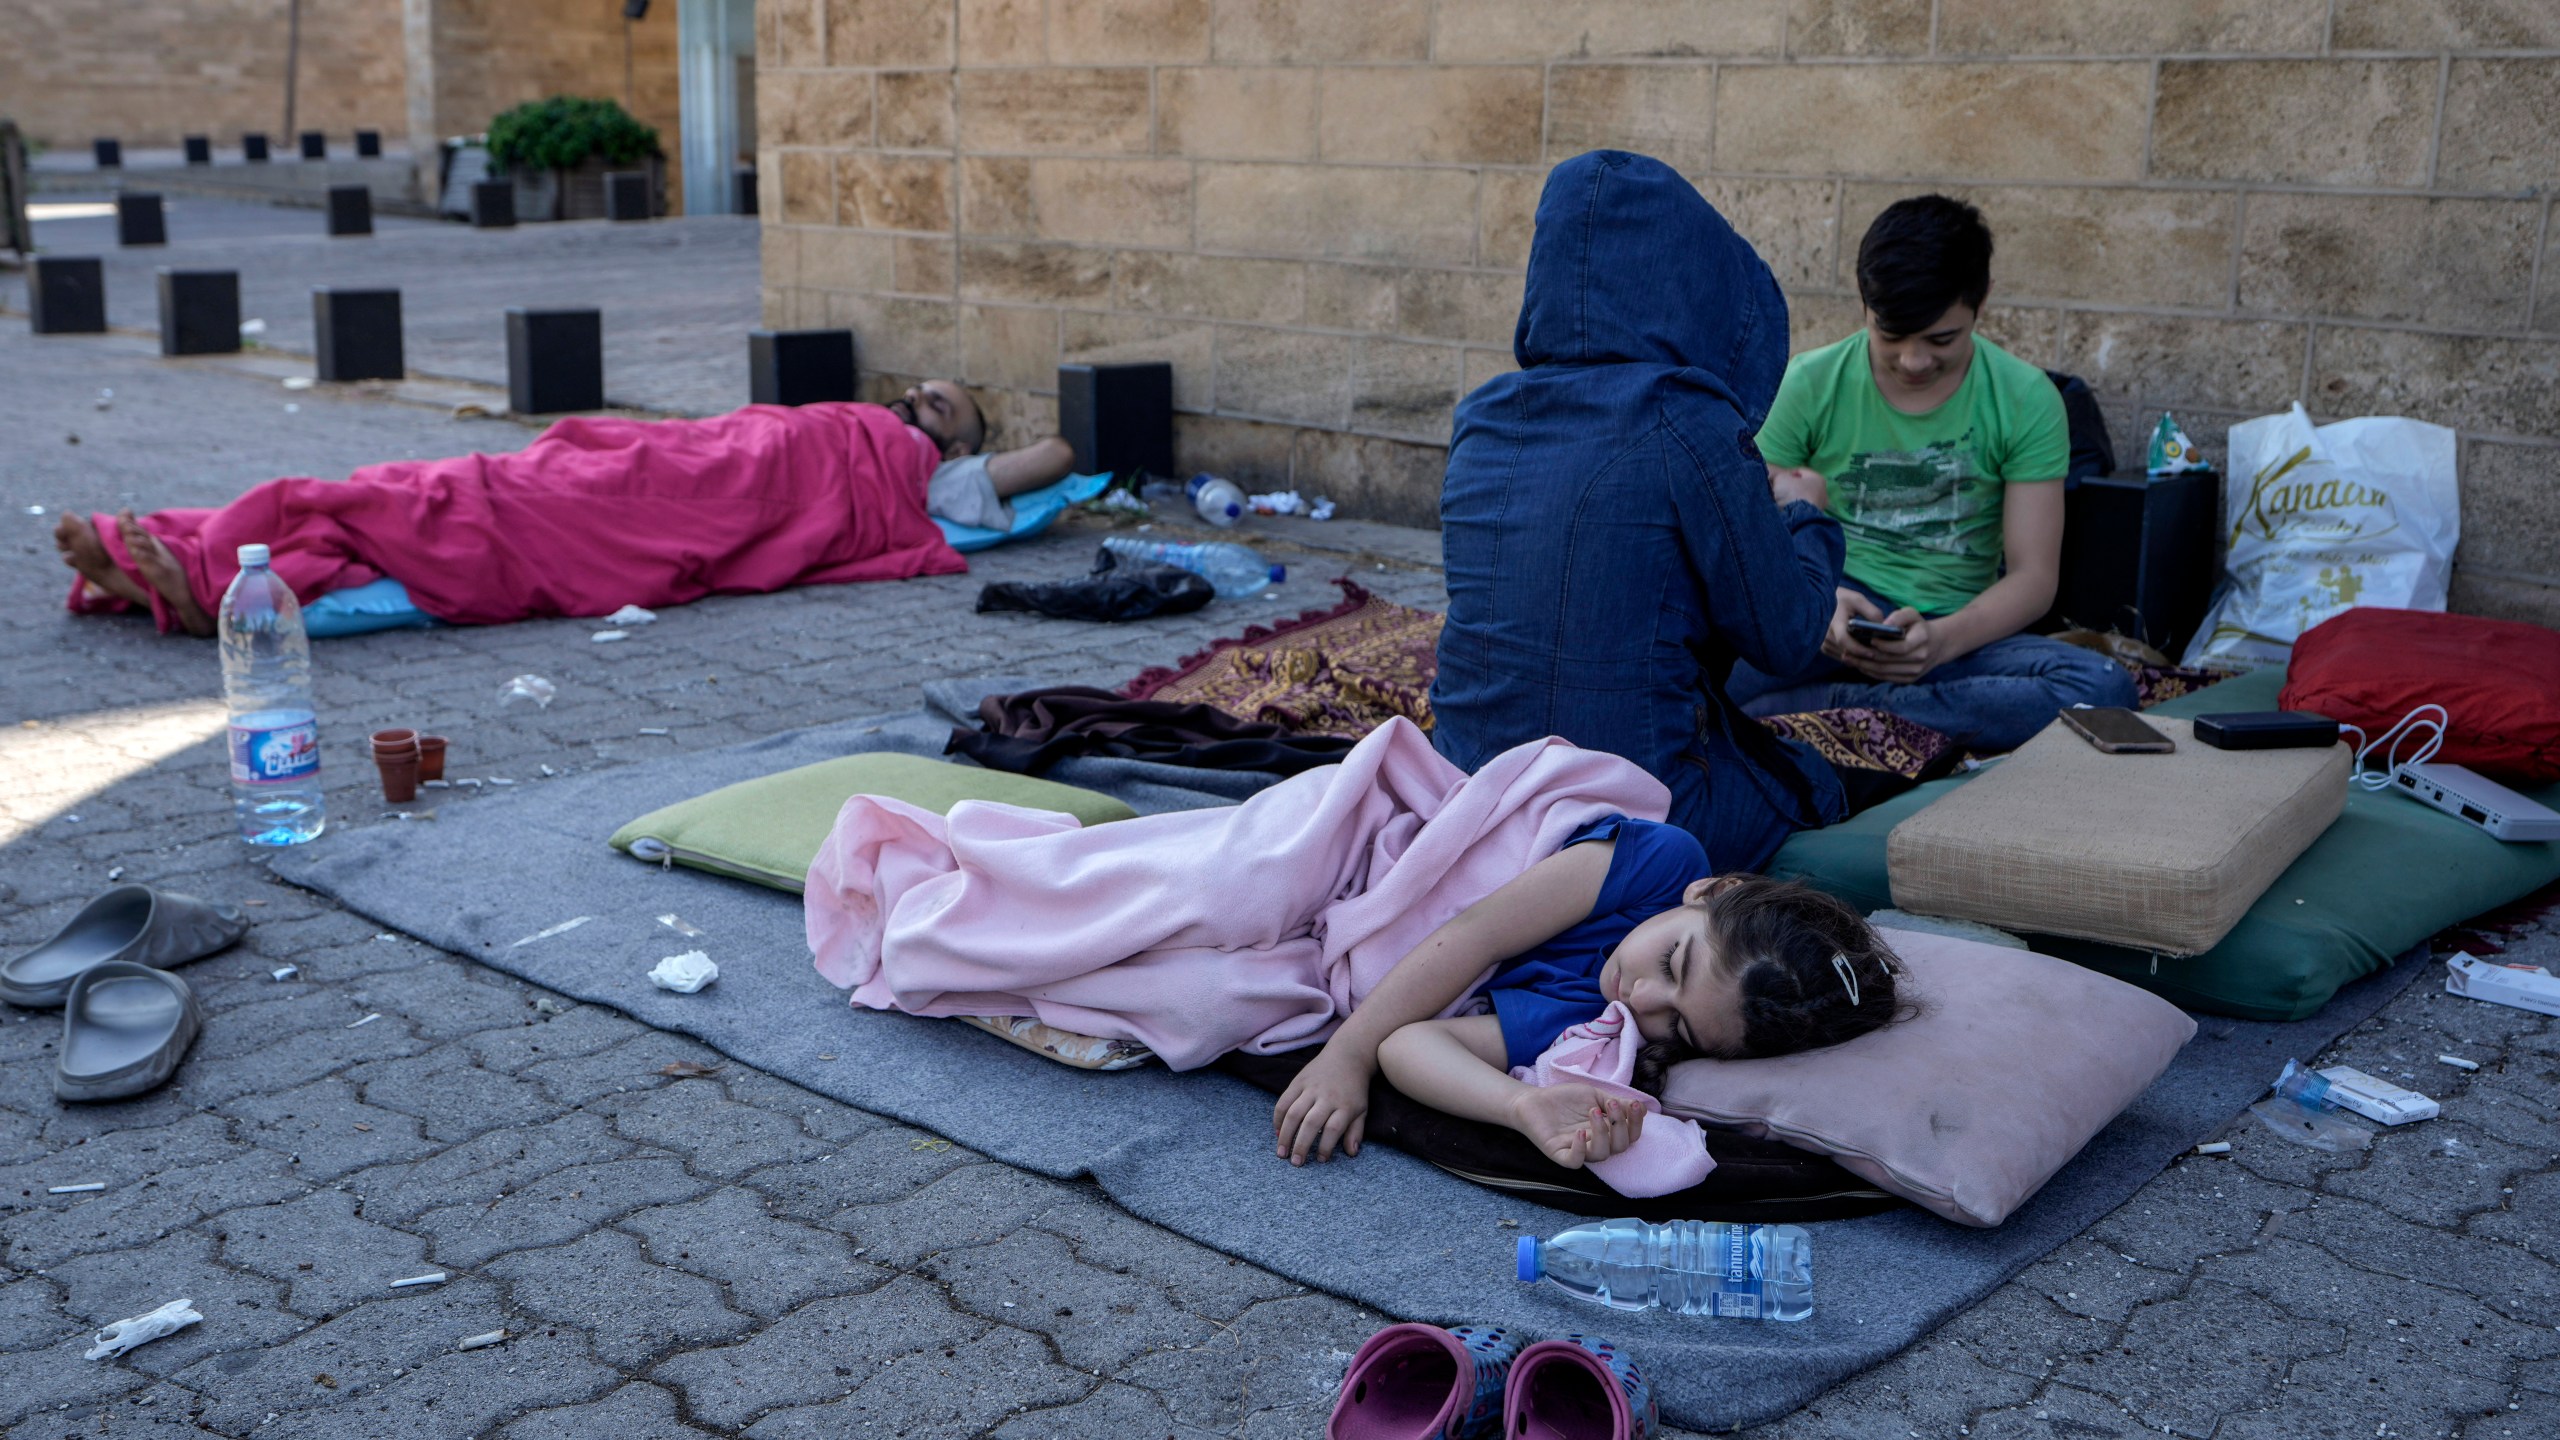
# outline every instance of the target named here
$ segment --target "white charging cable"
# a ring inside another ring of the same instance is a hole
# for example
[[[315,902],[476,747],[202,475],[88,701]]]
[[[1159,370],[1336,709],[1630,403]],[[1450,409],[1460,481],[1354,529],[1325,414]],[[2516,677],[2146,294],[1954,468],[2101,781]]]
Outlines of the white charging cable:
[[[2441,749],[2450,717],[2443,706],[2431,703],[2417,706],[2388,730],[2368,741],[2362,728],[2341,721],[2340,732],[2353,734],[2356,744],[2354,762],[2348,783],[2376,793],[2392,786],[2403,766],[2428,761]],[[2417,748],[2404,759],[2398,753],[2402,744],[2415,741]],[[2383,768],[2369,771],[2368,762],[2379,750]]]

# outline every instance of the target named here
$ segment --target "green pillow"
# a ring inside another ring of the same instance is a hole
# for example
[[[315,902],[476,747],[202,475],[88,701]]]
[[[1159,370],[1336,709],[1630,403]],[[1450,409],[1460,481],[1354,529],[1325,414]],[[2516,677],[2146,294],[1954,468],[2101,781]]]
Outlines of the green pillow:
[[[2316,1012],[2344,984],[2383,967],[2439,930],[2518,899],[2560,878],[2560,843],[2506,844],[2469,824],[2399,796],[2351,788],[2342,817],[2290,866],[2220,943],[2198,956],[2176,957],[2090,941],[2039,935],[2028,937],[2034,949],[2079,963],[2152,991],[2186,1008],[2252,1019],[2290,1022]],[[1886,835],[1897,823],[1971,777],[1962,774],[1924,785],[1835,826],[1794,836],[1777,852],[1770,873],[1806,881],[1868,911],[1892,906],[1886,856]],[[2164,717],[2276,709],[2284,673],[2268,667],[2157,707]],[[2560,784],[2524,792],[2544,804],[2560,807]]]
[[[650,863],[670,862],[795,893],[802,892],[808,868],[847,799],[856,794],[882,794],[946,815],[961,800],[978,799],[1071,814],[1086,826],[1135,817],[1130,806],[1104,794],[1033,777],[894,752],[872,752],[826,761],[735,784],[653,811],[624,825],[609,840],[614,847]]]

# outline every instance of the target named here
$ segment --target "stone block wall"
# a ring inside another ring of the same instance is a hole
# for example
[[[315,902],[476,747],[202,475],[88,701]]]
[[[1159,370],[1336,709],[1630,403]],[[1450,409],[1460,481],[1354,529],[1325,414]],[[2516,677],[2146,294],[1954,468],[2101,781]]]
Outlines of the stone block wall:
[[[292,137],[282,134],[288,6],[285,0],[0,0],[0,111],[19,121],[31,139],[52,147],[84,151],[96,136],[117,136],[129,147],[175,147],[184,134],[208,134],[235,157],[242,131],[269,132],[282,155],[291,154]],[[341,151],[357,127],[398,135],[405,129],[402,0],[318,0],[303,7],[296,128],[329,131]]]
[[[657,0],[645,18],[629,25],[631,96],[625,97],[625,25],[619,0],[405,0],[411,38],[407,126],[414,152],[426,156],[443,136],[483,132],[494,115],[527,101],[561,94],[622,101],[637,119],[657,128],[667,158],[669,210],[681,211],[676,0]]]
[[[1989,333],[2033,360],[2088,377],[2128,454],[2168,406],[2215,452],[2228,423],[2302,400],[2318,416],[2405,413],[2462,430],[2467,518],[2457,605],[2560,622],[2560,266],[2550,195],[2560,187],[2560,4],[2545,0],[995,0],[759,0],[767,322],[855,327],[874,385],[945,373],[983,388],[1004,432],[1022,438],[1050,423],[1061,360],[1163,357],[1175,363],[1181,464],[1337,496],[1353,514],[1429,522],[1454,403],[1506,367],[1532,212],[1547,167],[1598,145],[1638,149],[1676,164],[1760,247],[1788,290],[1799,345],[1854,329],[1853,248],[1873,212],[1899,195],[1942,189],[1982,205],[2000,241]]]

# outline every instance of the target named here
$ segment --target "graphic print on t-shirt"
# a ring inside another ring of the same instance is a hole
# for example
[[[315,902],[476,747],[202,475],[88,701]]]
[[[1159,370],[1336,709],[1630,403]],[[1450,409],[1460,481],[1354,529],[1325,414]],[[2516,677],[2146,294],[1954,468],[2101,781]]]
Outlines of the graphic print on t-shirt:
[[[1958,555],[1969,554],[1968,537],[1983,508],[1986,497],[1998,491],[1966,483],[1978,479],[1971,428],[1953,440],[1932,443],[1915,452],[1882,450],[1857,453],[1830,484],[1836,512],[1851,524],[1893,534],[1908,548]]]

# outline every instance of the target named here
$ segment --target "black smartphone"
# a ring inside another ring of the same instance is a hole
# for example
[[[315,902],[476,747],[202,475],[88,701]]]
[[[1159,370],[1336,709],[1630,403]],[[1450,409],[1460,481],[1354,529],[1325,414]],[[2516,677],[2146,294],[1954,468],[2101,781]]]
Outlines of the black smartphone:
[[[2249,750],[2290,748],[2325,748],[2339,741],[2339,723],[2313,712],[2291,711],[2217,713],[2197,716],[2193,723],[2194,736],[2205,744],[2227,750]]]
[[[1907,636],[1903,627],[1860,617],[1852,617],[1847,622],[1846,627],[1851,637],[1862,642],[1891,641],[1901,641]]]
[[[2173,740],[2143,720],[2134,711],[2118,707],[2072,707],[2059,712],[2062,721],[2096,748],[2105,753],[2172,753],[2175,748]]]

